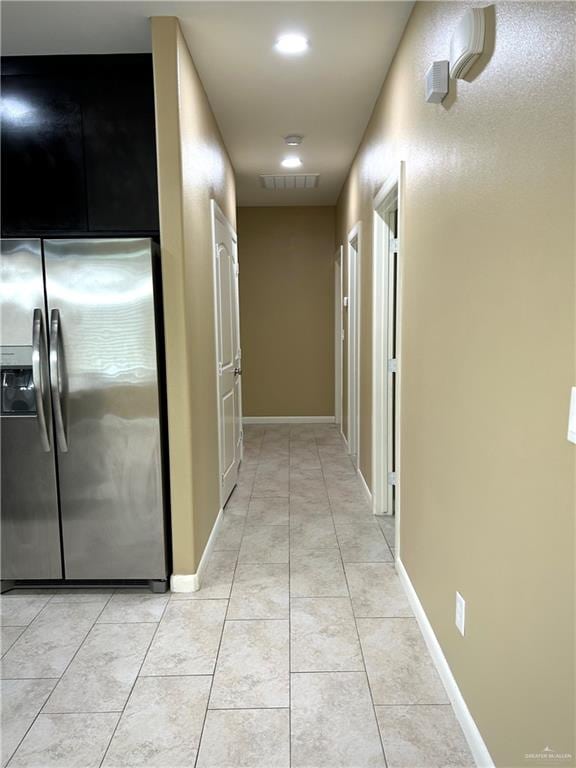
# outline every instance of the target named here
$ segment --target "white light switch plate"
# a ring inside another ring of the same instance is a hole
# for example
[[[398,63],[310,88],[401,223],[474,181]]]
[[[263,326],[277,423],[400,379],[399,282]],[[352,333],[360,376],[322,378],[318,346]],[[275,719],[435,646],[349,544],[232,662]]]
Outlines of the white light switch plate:
[[[573,443],[576,443],[576,387],[572,387],[571,392],[570,409],[569,413],[568,434],[568,440]]]

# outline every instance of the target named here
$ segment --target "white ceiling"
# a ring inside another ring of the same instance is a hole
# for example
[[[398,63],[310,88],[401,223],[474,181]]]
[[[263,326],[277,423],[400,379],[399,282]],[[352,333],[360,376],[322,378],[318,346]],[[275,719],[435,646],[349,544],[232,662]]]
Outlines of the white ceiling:
[[[5,0],[2,4],[2,54],[9,55],[142,52],[150,50],[149,16],[172,15],[180,17],[181,25],[228,148],[237,176],[239,205],[334,204],[371,113],[374,104],[414,3],[385,1],[257,2],[195,2],[156,0],[150,2],[103,0],[98,2]],[[321,174],[319,188],[310,190],[268,191],[260,187],[258,174],[283,172],[279,164],[286,151],[282,137],[291,132],[306,136],[299,152],[304,164],[300,171]],[[285,31],[303,32],[310,40],[311,50],[302,57],[282,57],[272,49],[276,36]]]

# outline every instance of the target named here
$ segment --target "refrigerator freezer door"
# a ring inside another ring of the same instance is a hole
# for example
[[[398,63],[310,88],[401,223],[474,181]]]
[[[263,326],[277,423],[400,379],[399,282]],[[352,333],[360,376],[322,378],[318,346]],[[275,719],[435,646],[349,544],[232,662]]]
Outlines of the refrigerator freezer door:
[[[46,349],[46,328],[44,308],[44,289],[41,244],[39,240],[4,239],[0,246],[0,354],[1,512],[2,546],[1,575],[3,580],[34,580],[62,578],[62,572],[55,461],[52,432]]]
[[[50,317],[50,371],[56,424],[65,571],[67,579],[166,579],[165,541],[161,469],[159,410],[152,270],[152,244],[148,239],[90,240],[46,240],[44,244],[47,298]]]

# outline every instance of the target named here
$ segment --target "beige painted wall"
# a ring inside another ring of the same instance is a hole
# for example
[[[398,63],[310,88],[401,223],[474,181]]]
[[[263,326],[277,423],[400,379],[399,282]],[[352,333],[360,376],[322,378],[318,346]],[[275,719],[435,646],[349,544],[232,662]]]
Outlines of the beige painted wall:
[[[194,574],[219,510],[219,475],[215,344],[210,201],[214,197],[235,227],[235,190],[233,170],[212,112],[177,20],[171,17],[157,17],[151,19],[155,86],[161,239],[166,345],[168,414],[174,574]]]
[[[244,416],[334,416],[334,334],[333,305],[334,301],[335,207],[247,207],[238,209],[240,310],[243,380],[242,379]]]
[[[340,199],[338,225],[340,242],[357,219],[371,233],[373,196],[401,159],[406,162],[403,245],[401,485],[401,556],[463,694],[498,767],[545,764],[523,756],[549,747],[574,754],[574,643],[573,626],[575,479],[576,447],[566,441],[569,390],[576,381],[574,223],[574,3],[503,3],[495,6],[495,51],[476,67],[474,81],[454,84],[444,106],[424,103],[424,74],[431,61],[447,57],[450,35],[463,10],[463,3],[417,3]],[[371,477],[371,237],[363,237],[361,436],[362,472]],[[454,626],[455,590],[467,600],[467,632],[463,639]]]

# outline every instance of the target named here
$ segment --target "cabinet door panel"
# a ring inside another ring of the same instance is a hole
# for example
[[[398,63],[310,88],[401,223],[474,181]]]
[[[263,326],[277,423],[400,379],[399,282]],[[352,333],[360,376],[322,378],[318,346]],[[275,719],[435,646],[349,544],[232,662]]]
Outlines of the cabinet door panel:
[[[157,190],[153,83],[151,78],[136,77],[87,83],[83,103],[89,226],[91,231],[110,231],[141,232],[157,230],[159,225]]]
[[[9,76],[2,78],[2,137],[1,144],[2,164],[3,216],[2,229],[5,234],[15,234],[48,231],[86,231],[87,227],[81,109],[72,84],[60,78],[36,76]]]

